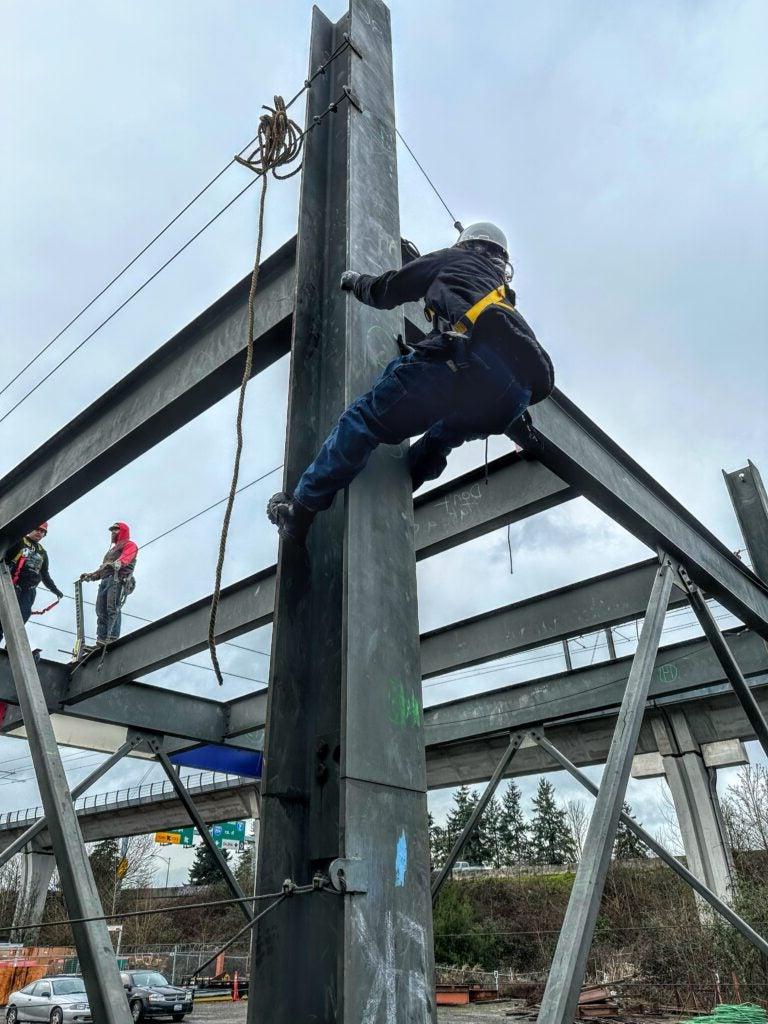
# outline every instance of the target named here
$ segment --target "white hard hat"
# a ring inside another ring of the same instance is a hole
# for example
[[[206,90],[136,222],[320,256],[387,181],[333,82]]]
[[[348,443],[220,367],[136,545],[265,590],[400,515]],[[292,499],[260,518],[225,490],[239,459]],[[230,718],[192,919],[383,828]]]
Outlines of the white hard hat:
[[[508,254],[508,245],[505,233],[496,225],[490,222],[476,222],[463,229],[456,244],[460,245],[466,242],[475,241],[490,243],[501,249],[506,258]]]

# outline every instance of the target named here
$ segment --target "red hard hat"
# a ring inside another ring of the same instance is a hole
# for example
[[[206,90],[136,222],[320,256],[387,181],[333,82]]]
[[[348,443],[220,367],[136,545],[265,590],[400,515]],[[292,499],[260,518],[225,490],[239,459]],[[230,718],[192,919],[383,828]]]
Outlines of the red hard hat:
[[[47,534],[48,530],[48,523],[46,522],[42,522],[38,528],[40,530],[44,530]]]

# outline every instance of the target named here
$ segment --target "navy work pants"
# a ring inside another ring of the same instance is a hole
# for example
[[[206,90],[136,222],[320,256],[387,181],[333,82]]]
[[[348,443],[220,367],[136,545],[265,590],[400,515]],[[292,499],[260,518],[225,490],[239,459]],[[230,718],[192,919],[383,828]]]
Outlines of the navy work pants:
[[[113,640],[120,636],[123,583],[110,575],[100,581],[96,604],[97,630],[97,642],[101,643]]]
[[[410,449],[410,465],[414,487],[439,476],[445,468],[449,452],[466,441],[502,433],[527,409],[532,389],[520,379],[514,354],[514,339],[506,334],[503,318],[493,318],[499,332],[476,331],[472,342],[445,338],[391,361],[369,391],[352,403],[342,415],[312,464],[305,470],[293,495],[310,510],[328,509],[336,492],[348,485],[365,466],[373,450],[380,444],[396,445],[418,434],[424,434]]]

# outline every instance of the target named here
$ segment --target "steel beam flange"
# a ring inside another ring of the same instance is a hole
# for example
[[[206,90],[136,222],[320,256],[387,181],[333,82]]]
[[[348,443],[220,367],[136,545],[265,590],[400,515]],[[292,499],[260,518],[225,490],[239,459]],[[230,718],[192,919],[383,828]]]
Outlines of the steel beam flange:
[[[329,878],[334,889],[339,893],[354,894],[363,894],[368,892],[368,863],[360,859],[348,858],[337,858],[331,864],[328,870]]]

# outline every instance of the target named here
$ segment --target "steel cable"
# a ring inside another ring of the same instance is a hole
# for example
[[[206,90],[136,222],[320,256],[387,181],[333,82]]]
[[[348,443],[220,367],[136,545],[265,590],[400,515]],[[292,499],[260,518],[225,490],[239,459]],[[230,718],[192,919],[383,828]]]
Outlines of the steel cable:
[[[86,917],[70,917],[48,921],[40,921],[26,925],[25,928],[34,929],[111,920],[121,920],[167,913],[170,908],[175,912],[238,904],[252,903],[257,901],[282,899],[289,895],[299,895],[314,891],[323,891],[313,883],[302,886],[294,886],[290,883],[293,887],[289,893],[285,891],[245,897],[236,897],[213,901],[205,901],[159,908],[97,915]],[[0,933],[12,931],[15,925],[0,925]]]
[[[258,140],[258,135],[252,139],[160,230],[52,339],[9,381],[0,390],[0,396],[4,393],[74,324],[184,215],[223,175],[254,142]],[[133,292],[81,342],[42,378],[13,406],[0,419],[0,424],[22,404],[134,298],[230,207],[255,182],[251,182],[229,202]],[[349,36],[345,32],[342,42],[335,48],[326,61],[319,66],[287,104],[283,104],[283,112],[289,108],[308,90],[319,75],[324,75],[329,65],[350,46]]]

